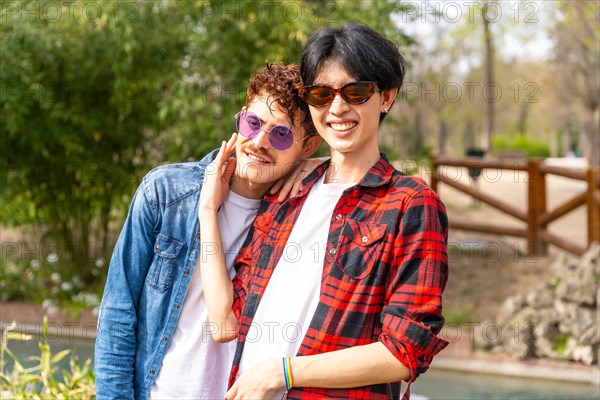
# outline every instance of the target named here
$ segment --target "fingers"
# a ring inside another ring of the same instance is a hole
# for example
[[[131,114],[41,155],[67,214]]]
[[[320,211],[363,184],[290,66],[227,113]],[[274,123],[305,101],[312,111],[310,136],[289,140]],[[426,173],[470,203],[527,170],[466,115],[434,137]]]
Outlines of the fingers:
[[[236,167],[237,159],[232,157],[227,162],[224,170],[222,179],[224,179],[224,182],[229,182],[231,178],[235,171]]]
[[[300,181],[295,182],[290,193],[290,197],[293,197],[298,195],[302,186],[302,180],[298,180]]]
[[[235,169],[236,162],[235,158],[231,158],[231,156],[235,151],[235,145],[237,138],[237,134],[233,133],[231,137],[228,141],[222,141],[221,145],[217,154],[213,162],[215,166],[216,171],[220,173],[220,178],[230,178],[232,174]],[[233,163],[231,162],[233,159]]]
[[[228,400],[232,400],[236,398],[237,393],[237,389],[234,382],[234,385],[226,392],[225,399]]]
[[[219,151],[216,156],[214,161],[220,164],[229,158],[235,151],[235,144],[237,140],[237,134],[234,132],[228,141],[222,141]]]
[[[278,197],[278,201],[283,202],[290,194],[290,197],[298,194],[303,180],[308,174],[306,169],[307,161],[301,161],[296,167],[292,173],[288,175],[288,177],[281,179],[285,180],[278,186],[281,186]]]
[[[237,139],[237,133],[234,132],[231,137],[227,142],[226,147],[226,155],[228,159],[235,151],[235,146]]]
[[[270,190],[270,194],[274,194],[278,192],[284,185],[286,181],[286,179],[287,178],[283,177],[279,179],[273,184],[273,185]]]

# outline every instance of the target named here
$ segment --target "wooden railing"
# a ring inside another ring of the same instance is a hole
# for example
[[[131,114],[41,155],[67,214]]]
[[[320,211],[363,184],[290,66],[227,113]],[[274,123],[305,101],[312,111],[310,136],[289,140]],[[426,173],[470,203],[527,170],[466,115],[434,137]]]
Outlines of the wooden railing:
[[[483,224],[454,218],[450,220],[450,228],[525,238],[528,243],[528,255],[547,255],[548,245],[551,244],[577,255],[582,255],[593,241],[600,241],[600,167],[572,168],[548,165],[542,160],[514,161],[498,160],[490,160],[473,157],[469,157],[460,159],[434,156],[430,158],[434,169],[431,177],[431,187],[437,192],[439,183],[444,183],[523,222],[525,226],[520,228],[498,225]],[[527,171],[528,198],[526,211],[523,211],[474,187],[459,182],[446,176],[439,170],[441,166],[465,167],[474,170],[492,169],[522,171]],[[581,206],[585,206],[587,210],[587,238],[588,246],[583,246],[570,239],[549,232],[547,225]],[[551,210],[547,209],[546,194],[546,175],[556,175],[586,182],[587,186],[585,191],[574,196]]]

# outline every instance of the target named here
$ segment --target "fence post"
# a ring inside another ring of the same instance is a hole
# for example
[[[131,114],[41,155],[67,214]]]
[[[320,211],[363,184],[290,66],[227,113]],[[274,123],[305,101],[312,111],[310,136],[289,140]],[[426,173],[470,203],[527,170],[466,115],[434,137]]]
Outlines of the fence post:
[[[539,221],[541,215],[546,212],[546,194],[545,175],[540,170],[540,160],[529,160],[527,165],[528,179],[528,194],[527,229],[528,255],[534,255],[545,256],[548,252],[548,244],[540,239],[540,230],[548,228],[546,225],[542,226]]]
[[[595,192],[600,190],[599,180],[600,176],[600,168],[596,167],[590,167],[587,172],[586,176],[587,184],[587,192],[586,196],[588,223],[588,245],[595,241],[600,241],[600,206],[595,198]]]

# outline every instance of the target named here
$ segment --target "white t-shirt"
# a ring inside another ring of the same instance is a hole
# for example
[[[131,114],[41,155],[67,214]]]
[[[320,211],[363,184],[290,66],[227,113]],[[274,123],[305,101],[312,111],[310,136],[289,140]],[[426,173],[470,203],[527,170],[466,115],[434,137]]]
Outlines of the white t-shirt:
[[[223,399],[225,394],[236,345],[236,341],[220,344],[213,340],[208,319],[208,314],[201,282],[201,274],[199,268],[195,268],[182,308],[176,328],[156,380],[151,391],[150,398],[154,400],[161,399]],[[221,232],[226,261],[231,278],[234,274],[233,263],[245,240],[260,204],[260,200],[244,198],[230,191],[227,198],[218,212],[218,221]]]
[[[324,184],[324,174],[310,191],[287,242],[282,255],[269,281],[247,334],[243,353],[240,362],[238,377],[245,371],[264,361],[280,357],[296,355],[310,324],[319,301],[321,281],[324,257],[332,213],[344,190],[355,184]],[[274,397],[278,399],[284,395],[282,391]]]

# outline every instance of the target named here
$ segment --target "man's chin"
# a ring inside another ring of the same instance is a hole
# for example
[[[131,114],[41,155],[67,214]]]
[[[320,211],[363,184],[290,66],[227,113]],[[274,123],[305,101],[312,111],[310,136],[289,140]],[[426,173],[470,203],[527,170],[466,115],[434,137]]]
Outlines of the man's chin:
[[[260,163],[249,163],[241,165],[237,173],[238,177],[247,181],[252,184],[264,184],[271,183],[277,180],[277,176],[283,174],[277,174],[275,170],[276,168],[274,164],[261,165]]]

